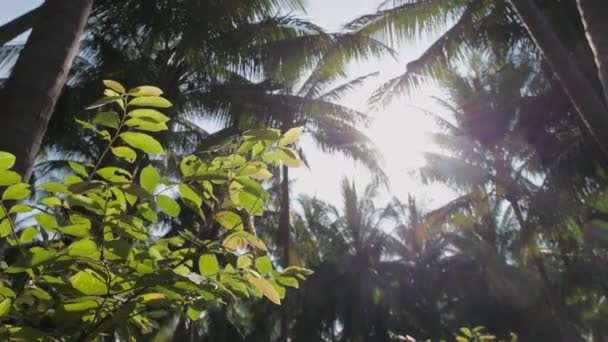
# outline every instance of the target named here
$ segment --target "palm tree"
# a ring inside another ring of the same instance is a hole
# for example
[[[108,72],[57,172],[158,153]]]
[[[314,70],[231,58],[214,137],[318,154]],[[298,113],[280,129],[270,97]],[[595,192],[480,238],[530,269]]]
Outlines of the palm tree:
[[[81,35],[90,13],[93,0],[83,0],[74,4],[59,0],[48,0],[44,4],[37,22],[24,48],[10,77],[2,90],[0,98],[5,113],[0,138],[0,149],[14,154],[17,158],[15,169],[26,181],[30,177],[34,160],[39,150],[54,108],[63,88],[73,61],[77,54]]]

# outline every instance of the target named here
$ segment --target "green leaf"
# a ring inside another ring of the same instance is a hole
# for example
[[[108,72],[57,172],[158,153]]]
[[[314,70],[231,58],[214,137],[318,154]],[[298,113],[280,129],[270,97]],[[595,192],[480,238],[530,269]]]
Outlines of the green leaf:
[[[94,271],[87,269],[88,270],[80,271],[71,277],[70,278],[70,282],[73,287],[82,293],[86,295],[103,295],[108,293],[108,289],[105,283]]]
[[[473,337],[473,335],[470,329],[466,327],[461,327],[460,330],[466,337]]]
[[[276,129],[255,129],[253,130],[249,130],[243,133],[243,138],[246,140],[270,140],[277,141],[281,136],[280,130]]]
[[[72,224],[74,225],[70,225],[59,227],[58,226],[57,230],[64,234],[81,238],[86,238],[91,237],[91,235],[90,224]]]
[[[27,243],[31,241],[35,238],[38,233],[38,229],[34,227],[29,227],[24,229],[21,233],[20,240],[20,242],[25,243]]]
[[[280,276],[276,278],[277,282],[282,285],[285,286],[296,288],[299,288],[299,283],[297,279],[293,277]]]
[[[258,180],[266,180],[272,177],[273,175],[266,169],[260,169],[255,173],[249,176],[252,178]]]
[[[148,96],[144,97],[138,97],[130,101],[129,104],[131,106],[156,107],[154,108],[169,108],[173,106],[171,102],[164,98],[159,96]]]
[[[114,155],[119,158],[121,158],[125,160],[130,163],[132,163],[136,160],[137,156],[137,153],[132,149],[128,147],[124,146],[120,146],[118,147],[112,147],[111,150]]]
[[[4,170],[0,170],[0,186],[7,186],[16,184],[21,182],[21,177],[18,173],[11,171]]]
[[[272,264],[268,256],[261,256],[263,257],[258,257],[255,262],[255,266],[258,272],[263,275],[268,275],[272,270],[273,269]]]
[[[267,247],[263,241],[256,236],[245,231],[238,231],[231,234],[223,240],[223,246],[231,250],[235,250],[239,240],[243,240],[253,247],[263,251],[267,251]]]
[[[126,120],[125,125],[126,125],[135,129],[152,132],[156,132],[168,130],[168,126],[164,123],[160,123],[153,121],[149,121],[144,119],[136,118]]]
[[[25,183],[20,183],[13,185],[9,186],[4,192],[2,196],[2,200],[21,200],[27,197],[31,194],[30,185]]]
[[[156,223],[158,222],[158,217],[156,213],[150,208],[150,204],[148,203],[144,203],[146,204],[142,204],[137,207],[142,217],[151,222]]]
[[[285,147],[278,147],[276,151],[278,156],[285,165],[289,167],[298,167],[302,164],[301,163],[300,159],[296,152],[289,148]]]
[[[280,296],[278,292],[274,288],[267,280],[261,277],[247,273],[245,276],[248,281],[254,286],[267,298],[272,302],[278,305],[282,304],[281,303]]]
[[[136,118],[159,123],[166,123],[171,119],[159,111],[152,109],[137,109],[132,111],[127,114],[129,117]]]
[[[96,173],[107,181],[119,183],[128,182],[132,181],[132,175],[128,171],[121,168],[115,167],[104,167],[106,168],[99,169]]]
[[[180,183],[178,187],[180,194],[180,196],[184,199],[188,200],[195,204],[199,208],[202,204],[202,198],[188,185],[184,183]]]
[[[241,217],[237,214],[233,212],[229,211],[221,211],[216,214],[215,219],[221,225],[225,228],[229,230],[233,229],[242,230],[243,228],[243,223]]]
[[[58,226],[58,224],[54,216],[50,215],[46,213],[39,213],[34,216],[35,219],[38,224],[43,228],[50,231],[54,231]]]
[[[180,214],[181,209],[179,205],[175,200],[168,196],[164,195],[158,195],[155,200],[158,207],[162,212],[172,217],[176,217]]]
[[[105,97],[100,99],[96,101],[92,104],[89,106],[85,108],[88,110],[98,108],[114,102],[121,102],[121,104],[123,100],[121,96],[108,96],[110,97]]]
[[[54,193],[65,194],[70,194],[70,192],[67,188],[67,186],[61,183],[52,182],[48,182],[41,185],[40,188],[48,192]]]
[[[291,129],[286,132],[280,140],[279,143],[280,146],[286,146],[291,144],[297,141],[303,133],[303,128],[301,127],[297,127]]]
[[[68,255],[78,257],[88,258],[95,259],[99,259],[101,254],[97,245],[95,242],[89,239],[82,239],[84,240],[79,240],[73,243],[68,247],[67,251]]]
[[[247,268],[252,265],[252,258],[253,258],[251,254],[244,254],[246,255],[242,255],[237,258],[237,268],[242,269]]]
[[[457,342],[469,342],[469,339],[466,338],[461,336],[456,336],[456,338],[455,338]]]
[[[14,166],[16,159],[16,158],[13,154],[6,152],[4,152],[0,151],[0,170],[8,170]]]
[[[84,166],[76,162],[70,161],[68,161],[68,163],[71,169],[79,175],[84,177],[88,177],[88,174]]]
[[[143,169],[140,175],[140,186],[150,194],[153,194],[158,185],[161,178],[159,172],[151,165],[149,165]]]
[[[72,303],[67,303],[63,305],[63,309],[68,312],[76,312],[85,311],[90,309],[94,309],[98,307],[99,307],[99,303],[95,301],[91,300],[87,300],[89,301],[76,302]]]
[[[119,135],[120,138],[126,143],[133,147],[142,151],[146,153],[153,154],[159,154],[163,155],[165,153],[160,143],[155,139],[147,134],[135,132],[126,132]]]
[[[129,90],[128,94],[136,97],[155,96],[159,96],[163,94],[163,92],[160,88],[152,86],[140,86]]]
[[[207,277],[215,275],[219,272],[219,264],[217,259],[214,254],[204,254],[199,257],[199,268],[200,274]]]
[[[9,219],[5,218],[0,223],[0,238],[2,238],[6,237],[10,235],[12,231],[12,228]]]
[[[4,317],[8,316],[9,313],[12,305],[12,300],[8,298],[7,298],[0,302],[0,318],[4,318]]]
[[[109,127],[111,128],[118,129],[118,128],[120,124],[120,118],[119,116],[116,112],[110,111],[106,112],[100,112],[96,114],[93,120],[93,124]]]
[[[34,210],[31,206],[23,204],[15,204],[9,211],[9,213],[12,214],[26,213],[30,212]]]
[[[120,94],[122,94],[126,92],[126,89],[118,82],[111,80],[103,80],[103,84],[107,87],[115,91]]]

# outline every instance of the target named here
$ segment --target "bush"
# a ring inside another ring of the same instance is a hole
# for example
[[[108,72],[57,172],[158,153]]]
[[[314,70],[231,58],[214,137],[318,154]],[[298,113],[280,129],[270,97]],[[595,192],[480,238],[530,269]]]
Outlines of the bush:
[[[179,178],[163,177],[153,165],[142,165],[142,160],[153,160],[164,153],[163,146],[150,134],[166,130],[169,118],[159,110],[172,106],[157,87],[143,86],[128,91],[116,81],[105,81],[105,96],[87,109],[98,110],[91,123],[77,120],[86,129],[108,144],[96,163],[68,162],[72,171],[66,174],[62,182],[48,182],[31,189],[12,168],[16,158],[9,153],[0,152],[0,235],[9,245],[0,268],[0,337],[4,340],[88,340],[104,334],[117,333],[124,336],[150,332],[157,328],[159,320],[173,312],[187,307],[190,319],[198,319],[206,305],[262,296],[279,305],[285,294],[285,286],[295,286],[311,272],[294,266],[277,272],[266,254],[266,245],[243,222],[243,217],[261,215],[269,195],[258,182],[271,176],[267,168],[270,163],[292,164],[299,156],[287,146],[297,140],[300,130],[292,130],[282,136],[278,130],[267,129],[245,132],[229,155],[220,155],[207,162],[191,154],[179,163]],[[182,210],[194,211],[200,223],[169,237],[154,238],[151,232],[161,224],[178,220]],[[217,239],[205,239],[204,229],[220,225],[220,233]],[[32,190],[44,194],[40,200],[31,200]],[[17,215],[29,217],[23,225],[16,222]]]

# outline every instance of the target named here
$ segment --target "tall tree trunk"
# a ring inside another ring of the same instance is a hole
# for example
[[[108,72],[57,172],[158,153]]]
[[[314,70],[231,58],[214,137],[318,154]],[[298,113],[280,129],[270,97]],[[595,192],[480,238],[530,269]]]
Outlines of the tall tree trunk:
[[[38,153],[50,119],[57,101],[65,84],[74,59],[78,53],[81,35],[91,11],[93,0],[47,0],[42,6],[39,18],[0,97],[2,108],[2,115],[0,129],[0,150],[16,154],[17,160],[14,170],[23,175],[24,182],[30,178],[34,160]]]
[[[604,154],[608,157],[608,134],[604,133],[608,131],[608,113],[601,97],[575,63],[549,23],[543,16],[533,0],[510,0],[513,7],[518,14],[524,25],[555,74],[591,134],[597,142]],[[589,0],[601,2],[604,0]]]
[[[28,12],[13,20],[7,23],[0,27],[0,46],[4,45],[33,27],[37,20],[39,16],[42,6]]]
[[[604,93],[604,101],[608,104],[608,1],[604,0],[577,0],[579,11],[581,15],[582,21],[585,27],[586,35],[594,55],[600,81],[601,81]]]

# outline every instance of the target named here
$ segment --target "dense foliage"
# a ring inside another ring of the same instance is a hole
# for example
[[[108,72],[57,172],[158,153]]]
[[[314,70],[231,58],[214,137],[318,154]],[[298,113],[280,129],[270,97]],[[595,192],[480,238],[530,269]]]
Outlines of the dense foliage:
[[[116,81],[106,81],[105,96],[88,108],[97,111],[92,122],[78,121],[86,129],[106,142],[106,148],[96,163],[68,162],[71,169],[60,181],[45,182],[32,189],[11,169],[16,157],[3,151],[0,155],[2,187],[0,234],[9,244],[3,265],[0,310],[2,340],[86,340],[114,333],[129,340],[156,330],[160,319],[183,307],[188,307],[188,316],[193,320],[199,319],[206,306],[233,301],[240,297],[264,296],[277,305],[285,295],[285,287],[297,287],[299,280],[310,272],[297,266],[274,271],[264,242],[256,236],[253,226],[245,227],[243,218],[262,215],[268,194],[257,181],[273,176],[267,169],[267,163],[298,164],[298,155],[287,146],[294,143],[302,132],[296,128],[282,135],[276,130],[246,131],[242,138],[228,143],[214,156],[187,156],[180,163],[180,176],[164,178],[151,164],[137,170],[131,164],[143,155],[163,156],[164,149],[150,133],[166,130],[169,118],[156,109],[172,106],[157,87],[141,86],[128,91]],[[180,212],[186,208],[198,216],[196,223],[173,236],[154,235],[171,219],[179,219]],[[18,202],[27,199],[32,191],[37,192],[37,199]],[[207,237],[214,225],[218,233],[212,238]]]

